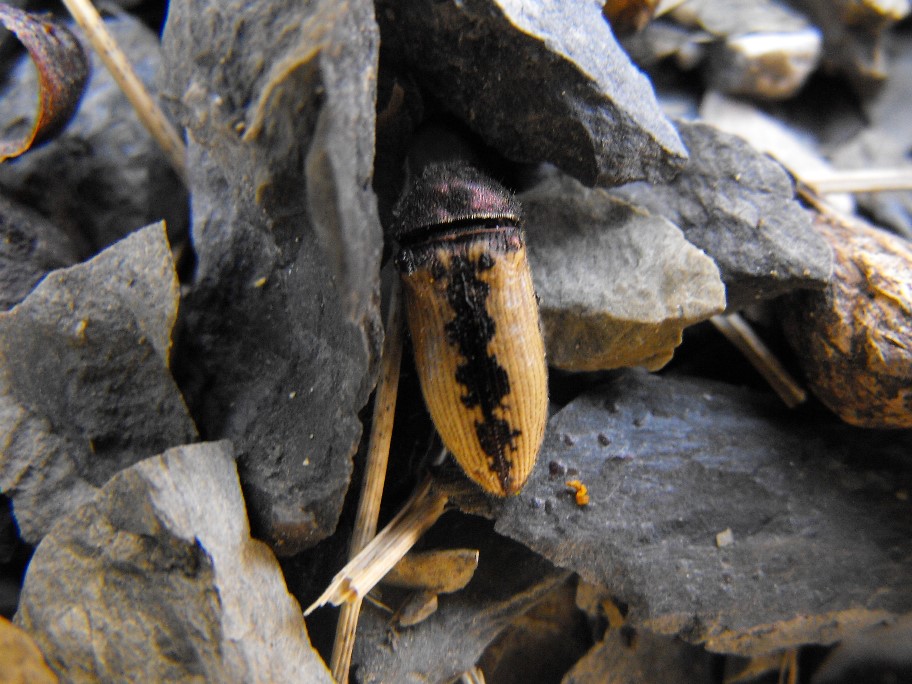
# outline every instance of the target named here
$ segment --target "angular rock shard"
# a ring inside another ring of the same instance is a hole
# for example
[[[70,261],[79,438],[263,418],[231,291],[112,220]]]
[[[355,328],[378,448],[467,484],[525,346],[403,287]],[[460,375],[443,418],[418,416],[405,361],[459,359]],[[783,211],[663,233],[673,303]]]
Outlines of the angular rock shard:
[[[544,328],[548,364],[577,372],[641,365],[656,370],[668,362],[680,342],[684,328],[721,312],[725,307],[725,292],[716,265],[703,252],[689,243],[679,229],[660,216],[648,214],[598,189],[587,189],[568,177],[548,179],[519,197],[524,210],[530,261]]]
[[[50,273],[22,303],[9,312],[0,313],[0,490],[11,498],[20,533],[28,543],[37,543],[61,515],[84,503],[116,472],[168,447],[196,440],[197,432],[168,367],[172,329],[177,315],[178,285],[163,223],[137,231],[88,262]]]
[[[538,0],[491,0],[403,2],[399,0],[384,0],[377,5],[384,39],[415,71],[421,84],[449,109],[506,156],[519,161],[549,161],[587,185],[612,185],[642,178],[655,182],[673,177],[688,155],[671,125],[661,113],[650,85],[617,44],[597,3],[576,0],[554,3]]]
[[[784,408],[754,392],[704,380],[652,376],[627,370],[602,388],[583,394],[551,419],[537,466],[521,495],[506,502],[494,528],[606,590],[629,607],[628,623],[661,634],[676,635],[714,651],[753,655],[808,643],[832,643],[861,628],[912,611],[912,524],[905,499],[912,488],[909,436],[851,429],[837,424],[814,425],[792,421]],[[588,484],[590,503],[581,509],[556,473],[561,469]],[[718,548],[715,535],[731,528],[735,543]]]
[[[187,302],[185,334],[178,353],[189,400],[207,436],[232,438],[239,453],[239,467],[255,531],[282,554],[292,554],[325,538],[336,526],[362,429],[357,415],[368,399],[379,349],[378,285],[382,235],[371,185],[378,34],[370,1],[362,0],[342,4],[331,1],[251,3],[238,0],[185,0],[171,3],[164,38],[164,91],[190,135],[188,166],[193,195],[193,239],[199,263]]]
[[[676,179],[665,185],[633,184],[611,191],[668,219],[683,230],[688,240],[705,251],[718,265],[725,283],[729,310],[737,310],[749,304],[801,288],[823,289],[832,271],[832,255],[828,246],[812,228],[809,216],[796,200],[792,181],[779,164],[757,152],[742,140],[706,125],[678,122],[680,132],[691,153],[690,163]]]
[[[32,633],[52,669],[65,681],[183,681],[254,682],[267,681],[332,682],[330,674],[310,645],[299,604],[287,592],[276,558],[262,542],[251,539],[230,442],[217,442],[177,447],[133,466],[112,478],[94,499],[65,516],[38,547],[27,572],[16,623]]]

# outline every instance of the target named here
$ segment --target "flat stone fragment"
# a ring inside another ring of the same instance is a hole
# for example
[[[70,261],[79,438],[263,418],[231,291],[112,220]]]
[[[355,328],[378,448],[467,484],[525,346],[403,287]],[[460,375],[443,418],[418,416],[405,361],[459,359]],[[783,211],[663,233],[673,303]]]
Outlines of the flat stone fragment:
[[[812,229],[808,213],[796,201],[792,181],[779,164],[756,151],[744,141],[706,125],[680,121],[678,125],[683,139],[691,152],[691,162],[676,179],[664,185],[633,184],[615,189],[613,193],[668,219],[683,230],[686,238],[716,261],[725,284],[729,312],[761,300],[770,299],[794,289],[823,289],[832,271],[832,255],[826,242]]]
[[[715,663],[712,655],[703,649],[669,637],[655,635],[645,631],[611,629],[561,680],[561,684],[639,684],[643,682],[676,682],[680,684],[705,684],[714,680]]]
[[[163,223],[137,231],[85,263],[50,273],[24,301],[9,312],[0,313],[0,492],[10,497],[21,536],[32,545],[38,542],[61,515],[86,502],[116,472],[168,447],[196,440],[197,431],[168,368],[172,330],[177,314],[179,290]]]
[[[15,622],[32,633],[52,669],[67,682],[123,681],[164,682],[193,681],[222,682],[332,682],[328,670],[311,647],[299,604],[288,594],[276,558],[263,543],[251,538],[231,446],[229,442],[211,442],[173,448],[115,475],[89,503],[69,513],[39,545],[29,566]]]
[[[909,435],[862,431],[838,425],[800,423],[770,396],[705,380],[653,376],[627,370],[602,387],[580,396],[551,419],[537,465],[520,496],[506,501],[494,528],[605,590],[629,608],[627,618],[630,626],[703,644],[711,651],[753,655],[810,643],[828,644],[884,619],[912,612],[912,523],[907,495],[912,489]],[[569,473],[586,484],[591,498],[587,507],[578,506],[565,482],[569,477]],[[716,533],[731,528],[734,544],[718,548]]]
[[[412,67],[421,85],[490,144],[513,160],[550,162],[587,185],[613,185],[643,178],[655,182],[673,177],[688,155],[672,126],[661,113],[650,84],[619,47],[601,13],[599,3],[577,0],[554,3],[541,0],[472,0],[420,1],[384,0],[377,5],[385,42]]]
[[[55,139],[0,167],[0,187],[6,195],[32,207],[69,235],[83,254],[91,254],[115,242],[135,230],[156,221],[165,220],[171,232],[186,227],[187,193],[155,141],[139,119],[135,110],[93,50],[87,49],[91,65],[90,78],[76,114],[63,132]],[[161,57],[158,36],[139,20],[125,13],[105,19],[105,27],[123,49],[143,84],[155,94],[154,81]],[[4,135],[22,119],[13,115],[17,111],[34,111],[37,87],[35,70],[25,57],[16,67],[0,100],[0,126]]]
[[[352,666],[359,683],[395,682],[400,684],[451,681],[473,667],[487,646],[513,619],[527,610],[567,577],[566,573],[519,545],[491,532],[489,523],[464,518],[460,520],[443,520],[430,534],[442,538],[447,545],[471,543],[481,549],[478,570],[466,588],[456,593],[439,596],[439,609],[418,625],[390,632],[390,615],[365,603],[360,617]]]
[[[0,196],[0,311],[5,311],[21,301],[49,271],[71,265],[79,260],[79,252],[70,237],[35,211]]]
[[[199,263],[186,303],[186,334],[178,348],[181,381],[202,429],[208,436],[230,438],[238,450],[240,471],[254,530],[281,554],[293,554],[320,541],[334,531],[352,471],[352,458],[362,434],[358,416],[372,388],[381,335],[378,305],[382,234],[371,184],[378,32],[368,0],[252,3],[235,0],[183,0],[171,3],[164,38],[163,94],[189,132],[188,164],[193,204],[193,241]]]
[[[721,3],[710,0],[691,0],[676,7],[670,13],[671,18],[685,25],[704,30],[716,38],[707,56],[706,80],[711,87],[727,93],[774,99],[789,98],[799,90],[818,65],[822,46],[822,34],[806,19],[783,4],[766,0],[737,0]]]
[[[655,371],[669,361],[681,341],[683,328],[722,312],[725,307],[725,290],[714,262],[686,240],[680,230],[659,215],[652,215],[614,197],[600,189],[588,189],[566,177],[552,178],[519,196],[524,211],[530,262],[544,328],[548,364],[577,372],[641,365]]]
[[[784,299],[779,309],[787,340],[796,352],[811,388],[821,401],[849,424],[873,428],[912,428],[912,243],[880,229],[858,223],[850,226],[820,218],[814,225],[832,246],[835,256],[835,273],[827,289],[821,292],[795,294]]]

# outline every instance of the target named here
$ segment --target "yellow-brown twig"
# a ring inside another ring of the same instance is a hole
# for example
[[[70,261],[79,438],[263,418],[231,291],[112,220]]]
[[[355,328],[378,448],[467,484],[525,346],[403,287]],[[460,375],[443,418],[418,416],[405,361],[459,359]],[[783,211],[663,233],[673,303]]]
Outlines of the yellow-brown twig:
[[[186,155],[184,142],[140,80],[128,60],[104,25],[102,18],[89,0],[62,0],[74,19],[85,32],[90,42],[109,71],[136,111],[140,120],[160,146],[179,177],[187,184]]]
[[[887,169],[835,170],[829,173],[815,177],[802,177],[801,181],[821,195],[835,193],[867,193],[912,190],[912,168]]]
[[[740,350],[752,365],[756,368],[789,408],[793,408],[806,401],[806,393],[738,313],[716,316],[710,319],[713,325],[735,346]]]
[[[364,476],[349,554],[349,558],[356,556],[376,534],[381,500],[385,481],[395,410],[402,353],[402,313],[400,289],[396,280],[392,290],[386,327],[386,332],[376,393]],[[347,682],[361,602],[360,597],[343,605],[337,626],[330,667],[336,682]]]

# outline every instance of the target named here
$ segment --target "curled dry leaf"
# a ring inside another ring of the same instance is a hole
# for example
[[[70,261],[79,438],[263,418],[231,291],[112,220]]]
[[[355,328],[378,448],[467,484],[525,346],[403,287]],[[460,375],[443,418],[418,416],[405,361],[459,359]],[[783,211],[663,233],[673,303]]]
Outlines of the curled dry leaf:
[[[603,13],[617,35],[624,36],[639,31],[645,27],[652,18],[659,4],[659,0],[606,0],[603,6]]]
[[[848,423],[869,428],[912,428],[912,245],[902,238],[860,223],[848,225],[832,218],[818,216],[814,226],[832,246],[836,258],[832,281],[825,291],[794,294],[783,300],[783,321],[789,341],[797,352],[811,388],[821,401]]]
[[[16,35],[29,54],[37,70],[40,85],[37,111],[30,131],[24,135],[0,140],[0,162],[19,156],[36,144],[49,140],[63,129],[75,112],[89,76],[89,64],[87,56],[75,35],[65,27],[34,14],[28,13],[6,4],[0,3],[0,23]]]

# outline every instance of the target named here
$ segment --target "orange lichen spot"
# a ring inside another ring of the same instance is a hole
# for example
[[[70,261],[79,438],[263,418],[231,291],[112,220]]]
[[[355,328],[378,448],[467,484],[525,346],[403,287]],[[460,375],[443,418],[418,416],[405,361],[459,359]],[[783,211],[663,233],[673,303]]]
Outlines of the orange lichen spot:
[[[587,486],[579,480],[570,480],[565,483],[568,487],[574,490],[576,504],[581,507],[589,504],[590,499]]]

